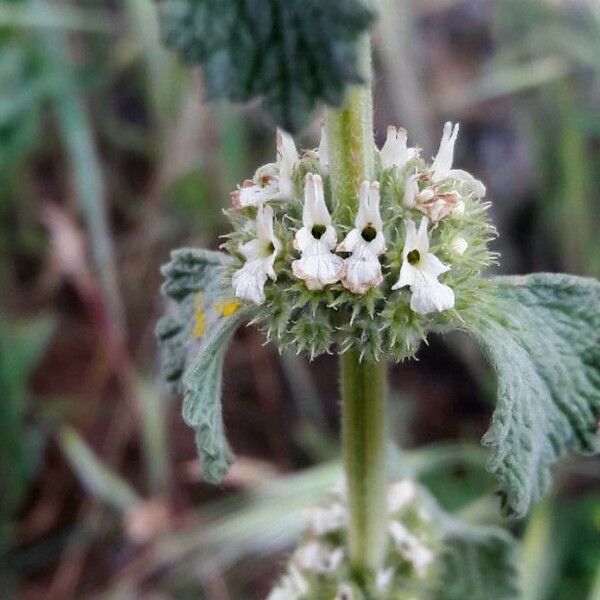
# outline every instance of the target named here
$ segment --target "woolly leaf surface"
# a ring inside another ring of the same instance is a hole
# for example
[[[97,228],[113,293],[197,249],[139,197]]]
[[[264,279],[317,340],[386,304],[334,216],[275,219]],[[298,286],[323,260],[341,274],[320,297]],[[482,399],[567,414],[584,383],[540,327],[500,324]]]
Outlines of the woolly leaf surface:
[[[508,513],[522,516],[549,487],[551,466],[570,449],[584,454],[592,452],[598,448],[597,430],[600,413],[600,282],[570,275],[541,273],[522,277],[496,277],[498,302],[483,305],[469,320],[468,328],[484,349],[498,376],[498,402],[490,427],[482,442],[493,450],[487,468],[499,478],[504,507]]]
[[[182,411],[184,421],[196,431],[195,437],[201,464],[203,477],[210,483],[218,483],[227,472],[233,460],[233,454],[226,439],[222,415],[221,395],[223,372],[223,363],[226,351],[233,336],[238,327],[249,318],[248,309],[238,311],[235,315],[218,321],[211,330],[183,377],[184,399]]]
[[[161,365],[163,376],[177,392],[183,393],[184,399],[182,411],[184,420],[194,429],[203,475],[207,481],[218,482],[227,471],[234,457],[226,440],[222,416],[221,397],[223,360],[229,344],[237,328],[250,317],[248,309],[241,308],[231,316],[223,316],[216,306],[217,302],[233,299],[233,292],[227,284],[226,271],[231,262],[231,258],[219,252],[184,248],[171,253],[171,261],[161,269],[165,279],[162,289],[163,293],[171,301],[167,313],[158,323],[156,333],[160,345]],[[198,331],[198,318],[202,319],[202,328]]]

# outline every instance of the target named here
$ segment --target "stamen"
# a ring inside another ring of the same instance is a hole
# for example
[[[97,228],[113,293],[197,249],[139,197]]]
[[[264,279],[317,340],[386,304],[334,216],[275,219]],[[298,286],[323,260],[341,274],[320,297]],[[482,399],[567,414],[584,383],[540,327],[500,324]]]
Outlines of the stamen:
[[[314,238],[318,240],[322,237],[326,230],[326,226],[325,226],[321,224],[317,224],[312,227],[311,233]]]
[[[368,242],[374,240],[377,235],[377,231],[376,230],[372,225],[368,225],[362,230],[361,235],[364,240]]]
[[[419,263],[420,261],[420,252],[416,249],[412,249],[407,255],[407,259],[409,263],[409,264],[414,265]]]

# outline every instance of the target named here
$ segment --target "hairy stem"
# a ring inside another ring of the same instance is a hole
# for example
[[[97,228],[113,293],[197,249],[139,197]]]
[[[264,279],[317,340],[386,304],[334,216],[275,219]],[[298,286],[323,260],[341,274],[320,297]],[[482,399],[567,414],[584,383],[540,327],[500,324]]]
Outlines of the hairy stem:
[[[361,361],[357,350],[351,350],[341,356],[342,422],[343,453],[350,512],[349,535],[349,552],[351,564],[356,576],[361,580],[380,567],[384,558],[386,534],[386,486],[387,482],[386,459],[386,447],[387,437],[386,424],[387,386],[386,363]]]
[[[357,191],[360,184],[364,179],[373,179],[375,174],[373,131],[373,112],[371,75],[370,38],[366,36],[361,42],[361,53],[360,62],[361,74],[365,81],[365,85],[352,88],[348,91],[346,101],[340,109],[327,109],[325,121],[326,132],[329,144],[330,173],[336,221],[350,224],[357,209]]]
[[[341,356],[342,416],[342,443],[350,513],[349,536],[349,556],[355,577],[362,582],[376,571],[382,564],[385,552],[387,510],[385,498],[387,481],[386,464],[386,421],[387,387],[385,362],[373,362],[361,361],[359,351],[351,350]],[[328,109],[326,115],[326,130],[329,146],[329,156],[333,203],[336,222],[352,223],[357,209],[357,193],[361,182],[366,179],[371,180],[375,177],[375,158],[374,154],[370,41],[366,35],[361,44],[361,69],[366,85],[350,89],[345,104],[338,110]]]

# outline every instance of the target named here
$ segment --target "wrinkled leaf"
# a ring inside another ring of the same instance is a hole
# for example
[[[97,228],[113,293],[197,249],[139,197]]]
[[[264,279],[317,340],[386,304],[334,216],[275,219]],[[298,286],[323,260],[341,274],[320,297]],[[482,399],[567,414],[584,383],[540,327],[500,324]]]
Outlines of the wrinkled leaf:
[[[224,271],[230,259],[223,253],[186,248],[182,248],[171,252],[171,261],[162,267],[161,271],[165,279],[162,289],[163,295],[172,300],[167,309],[167,314],[157,323],[156,334],[160,345],[162,375],[176,392],[182,392],[181,382],[188,358],[197,352],[201,344],[200,340],[192,335],[195,325],[196,294],[203,293],[202,303],[208,308],[228,292],[223,282]]]
[[[263,98],[265,106],[279,125],[292,132],[305,125],[318,101],[337,106],[342,102],[346,86],[360,81],[357,65],[357,40],[373,21],[373,14],[358,0],[321,1],[317,0],[162,0],[160,6],[163,35],[166,44],[174,49],[190,64],[203,64],[204,80],[209,99],[226,98],[235,101],[247,101],[254,98]]]
[[[549,486],[551,465],[570,449],[583,453],[593,452],[597,447],[597,431],[600,412],[600,283],[593,280],[568,275],[543,273],[522,277],[496,277],[498,301],[480,308],[466,326],[483,347],[498,375],[498,404],[489,429],[482,442],[493,450],[487,468],[500,479],[503,503],[507,512],[521,517]]]
[[[227,255],[217,252],[184,248],[173,252],[169,263],[161,269],[165,279],[162,289],[164,295],[172,300],[167,315],[158,322],[156,333],[160,346],[162,374],[177,393],[183,393],[183,418],[195,431],[203,476],[206,480],[214,483],[220,481],[232,462],[233,456],[225,437],[221,404],[222,370],[226,350],[237,328],[251,317],[251,309],[241,308],[229,316],[223,316],[216,306],[217,302],[233,299],[233,293],[226,283],[225,272],[231,260]],[[203,325],[198,329],[199,318]]]
[[[223,364],[226,351],[233,336],[238,327],[249,318],[249,310],[240,310],[233,316],[220,320],[207,336],[205,342],[192,363],[186,371],[183,380],[184,398],[182,415],[187,424],[194,428],[196,434],[195,438],[201,462],[203,476],[209,483],[218,483],[227,472],[233,461],[233,454],[226,439],[222,415],[221,397]]]

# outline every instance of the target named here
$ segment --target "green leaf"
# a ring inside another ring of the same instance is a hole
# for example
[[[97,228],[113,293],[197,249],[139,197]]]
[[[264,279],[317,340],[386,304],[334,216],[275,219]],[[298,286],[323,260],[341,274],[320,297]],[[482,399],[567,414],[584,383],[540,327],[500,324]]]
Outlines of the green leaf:
[[[163,294],[173,301],[168,314],[158,322],[156,333],[160,346],[162,374],[177,392],[183,393],[183,418],[195,431],[203,475],[207,481],[216,483],[223,477],[232,462],[233,456],[225,437],[221,404],[222,370],[226,350],[237,328],[251,318],[252,308],[241,308],[229,316],[224,316],[215,306],[216,302],[233,299],[233,291],[227,286],[225,274],[231,258],[223,253],[184,248],[173,252],[169,263],[161,269],[166,280],[162,288]],[[200,333],[197,329],[199,317],[204,325]]]
[[[164,379],[171,384],[175,392],[182,392],[181,383],[188,357],[196,353],[200,345],[199,339],[192,335],[195,325],[196,294],[200,291],[203,295],[203,305],[209,307],[227,293],[223,275],[230,258],[223,253],[185,248],[171,252],[171,261],[160,269],[165,279],[161,292],[173,301],[167,309],[167,314],[157,324],[156,333],[160,346],[161,369]]]
[[[358,0],[165,0],[160,3],[163,36],[166,44],[176,50],[187,63],[204,65],[204,80],[209,99],[223,98],[241,102],[262,96],[265,106],[279,125],[292,133],[306,124],[317,102],[323,101],[331,105],[341,105],[347,84],[361,82],[357,66],[357,40],[373,21],[374,15]]]
[[[227,348],[237,328],[245,321],[249,320],[249,309],[239,311],[232,316],[220,320],[207,337],[205,342],[192,363],[186,371],[183,379],[184,397],[182,415],[187,424],[194,428],[196,434],[195,438],[200,458],[203,476],[209,483],[218,483],[227,472],[233,460],[233,454],[225,437],[221,402],[222,372],[224,359]]]
[[[550,485],[550,466],[570,449],[587,454],[597,449],[597,430],[600,413],[600,283],[593,280],[569,275],[540,273],[523,277],[495,277],[498,301],[482,306],[467,324],[467,328],[482,345],[498,375],[498,404],[489,429],[482,442],[493,450],[487,468],[500,479],[503,505],[508,513],[522,516]]]
[[[517,542],[507,533],[497,527],[475,526],[447,517],[447,522],[441,526],[445,529],[445,547],[441,559],[439,583],[435,595],[436,600],[514,600],[520,597],[519,588]]]

